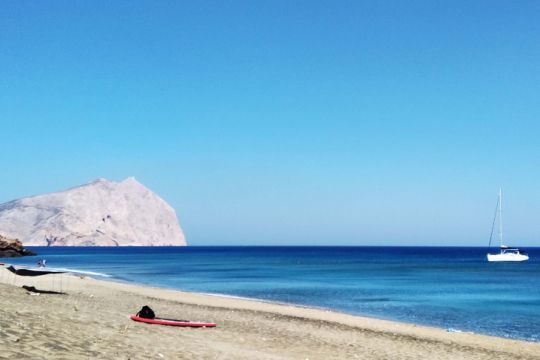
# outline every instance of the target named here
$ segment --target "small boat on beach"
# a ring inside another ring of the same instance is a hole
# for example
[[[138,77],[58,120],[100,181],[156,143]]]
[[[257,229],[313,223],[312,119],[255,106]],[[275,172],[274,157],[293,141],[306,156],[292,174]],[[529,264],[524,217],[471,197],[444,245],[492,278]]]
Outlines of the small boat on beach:
[[[493,221],[489,245],[490,248],[491,245],[495,223],[498,213],[499,223],[499,231],[500,249],[500,253],[496,254],[487,254],[487,258],[489,262],[516,262],[525,261],[529,260],[529,256],[517,248],[510,248],[503,244],[503,238],[502,215],[502,189],[500,189],[499,194],[495,215]]]

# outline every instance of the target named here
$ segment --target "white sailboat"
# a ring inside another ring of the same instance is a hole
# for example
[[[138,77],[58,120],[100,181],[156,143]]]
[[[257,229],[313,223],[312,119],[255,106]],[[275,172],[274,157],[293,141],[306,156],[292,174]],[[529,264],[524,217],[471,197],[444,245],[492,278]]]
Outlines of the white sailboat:
[[[529,259],[528,255],[522,252],[516,248],[510,248],[507,246],[503,245],[503,238],[502,215],[502,189],[499,190],[499,196],[491,233],[490,242],[489,246],[491,246],[491,242],[493,233],[493,229],[495,224],[495,219],[497,216],[497,211],[498,209],[499,226],[500,253],[496,254],[487,254],[487,258],[489,262],[525,261]]]

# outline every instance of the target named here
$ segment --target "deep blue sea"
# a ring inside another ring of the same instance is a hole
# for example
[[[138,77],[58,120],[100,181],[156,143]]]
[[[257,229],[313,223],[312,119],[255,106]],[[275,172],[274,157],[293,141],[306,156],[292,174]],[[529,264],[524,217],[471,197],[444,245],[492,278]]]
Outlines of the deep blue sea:
[[[108,274],[113,279],[191,291],[230,295],[333,309],[348,313],[507,337],[540,342],[540,248],[525,249],[532,259],[522,263],[489,263],[486,259],[487,248],[433,247],[191,247],[158,247],[84,248],[70,247],[32,248],[40,256],[3,260],[17,264],[34,264],[40,259],[46,259],[48,267],[77,269]]]

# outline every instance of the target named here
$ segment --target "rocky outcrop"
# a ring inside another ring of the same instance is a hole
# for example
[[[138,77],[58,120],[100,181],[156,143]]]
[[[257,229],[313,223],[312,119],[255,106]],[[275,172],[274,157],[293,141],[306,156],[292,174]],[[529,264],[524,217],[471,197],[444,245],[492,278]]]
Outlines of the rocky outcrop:
[[[24,248],[21,242],[17,239],[10,239],[0,235],[0,257],[13,257],[28,256],[37,255],[31,251]]]
[[[0,232],[10,237],[20,239],[24,245],[45,246],[159,246],[168,245],[181,246],[186,245],[185,239],[174,209],[158,196],[138,182],[135,178],[130,177],[120,182],[99,179],[87,184],[59,192],[20,199],[0,205]]]

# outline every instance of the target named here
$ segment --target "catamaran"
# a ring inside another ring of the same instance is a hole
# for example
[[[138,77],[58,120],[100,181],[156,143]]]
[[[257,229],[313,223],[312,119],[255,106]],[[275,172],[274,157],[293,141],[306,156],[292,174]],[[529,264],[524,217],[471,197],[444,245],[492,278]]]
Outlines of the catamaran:
[[[529,259],[528,255],[516,248],[510,248],[503,244],[503,237],[502,214],[502,189],[499,190],[499,196],[496,209],[495,214],[493,221],[491,234],[490,238],[489,247],[491,247],[491,242],[492,240],[494,227],[498,211],[499,225],[500,254],[487,254],[487,258],[489,262],[516,261],[525,261]]]

